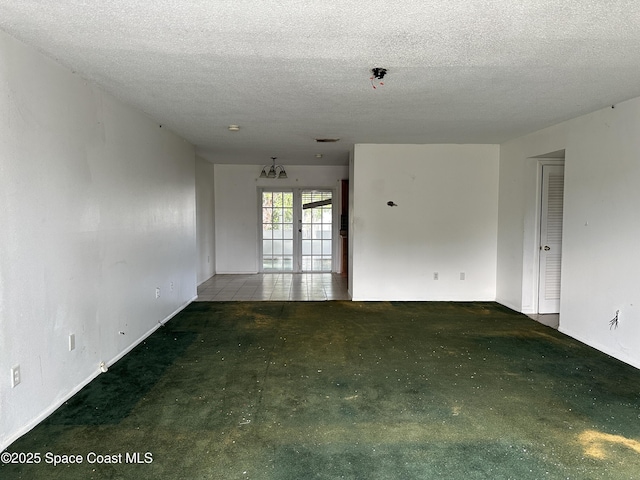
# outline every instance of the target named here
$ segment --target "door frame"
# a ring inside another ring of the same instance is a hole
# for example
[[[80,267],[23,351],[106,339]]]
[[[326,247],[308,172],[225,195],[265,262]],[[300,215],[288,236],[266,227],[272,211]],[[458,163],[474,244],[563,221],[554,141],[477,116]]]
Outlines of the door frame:
[[[564,166],[565,162],[564,158],[538,158],[537,162],[536,201],[535,220],[535,226],[534,230],[535,236],[535,240],[533,243],[534,253],[533,274],[532,285],[534,286],[533,291],[532,303],[534,307],[534,313],[539,313],[540,297],[540,264],[541,256],[540,252],[541,226],[543,212],[542,208],[543,194],[542,190],[543,186],[543,170],[544,166]],[[563,196],[563,204],[564,202],[564,194]],[[561,277],[561,285],[562,283],[562,275]]]
[[[297,228],[299,224],[298,220],[302,218],[301,192],[311,190],[330,191],[332,195],[332,246],[331,273],[339,273],[338,263],[339,257],[339,222],[340,208],[335,208],[340,206],[340,200],[338,191],[336,187],[325,187],[315,186],[311,187],[273,186],[259,186],[257,189],[257,200],[258,224],[257,237],[258,273],[302,273],[301,250],[301,238]],[[290,271],[278,271],[264,270],[263,265],[262,211],[262,192],[293,192],[293,262],[294,268]],[[317,273],[315,272],[303,272],[306,273]],[[316,272],[319,273],[330,273],[328,272]]]

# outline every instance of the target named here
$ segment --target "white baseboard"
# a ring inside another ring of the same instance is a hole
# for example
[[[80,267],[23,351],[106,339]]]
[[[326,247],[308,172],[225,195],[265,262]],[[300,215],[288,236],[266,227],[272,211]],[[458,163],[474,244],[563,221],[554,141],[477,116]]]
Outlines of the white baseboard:
[[[34,428],[90,383],[102,373],[99,367],[98,369],[81,382],[63,397],[50,406],[21,429],[9,436],[0,446],[0,451],[4,451],[8,447],[14,442]],[[160,321],[152,328],[106,364],[107,367],[113,365],[131,351],[160,327],[164,325],[179,313],[197,298],[195,295],[191,300],[187,301],[162,321]]]
[[[505,301],[498,299],[494,300],[500,304],[517,312],[522,313],[528,313],[526,312],[521,311],[520,307],[516,306],[517,305],[510,303],[512,302]]]

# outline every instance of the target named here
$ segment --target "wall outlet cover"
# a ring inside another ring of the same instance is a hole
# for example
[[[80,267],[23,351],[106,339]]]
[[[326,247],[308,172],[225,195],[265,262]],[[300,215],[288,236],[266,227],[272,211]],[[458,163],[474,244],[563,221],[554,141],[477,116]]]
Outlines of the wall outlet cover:
[[[21,381],[20,371],[20,367],[21,366],[17,365],[11,368],[11,387],[13,388],[17,386]]]

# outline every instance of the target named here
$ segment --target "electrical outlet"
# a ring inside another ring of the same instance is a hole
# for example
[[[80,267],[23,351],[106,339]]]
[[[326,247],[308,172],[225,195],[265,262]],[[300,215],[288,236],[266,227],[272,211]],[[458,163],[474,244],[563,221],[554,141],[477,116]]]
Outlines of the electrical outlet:
[[[439,275],[438,272],[434,272],[433,277],[434,280],[438,280],[439,279]]]
[[[11,387],[13,388],[17,386],[21,381],[20,371],[20,367],[21,366],[17,365],[11,368]]]
[[[75,348],[75,334],[70,334],[69,337],[69,344],[68,342],[69,351],[73,351]]]
[[[174,289],[174,282],[170,282],[170,290],[173,291]]]
[[[160,298],[160,288],[156,288],[155,297],[156,299]]]
[[[461,272],[460,275],[460,280],[465,280],[466,276],[465,272]]]

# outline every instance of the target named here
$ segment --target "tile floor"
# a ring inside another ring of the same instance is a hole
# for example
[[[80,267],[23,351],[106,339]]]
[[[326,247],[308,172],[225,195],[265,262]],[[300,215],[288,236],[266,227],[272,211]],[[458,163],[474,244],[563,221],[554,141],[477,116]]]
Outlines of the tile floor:
[[[262,273],[258,274],[224,274],[216,275],[199,286],[197,301],[308,301],[349,300],[347,278],[338,274],[326,273]]]
[[[529,317],[545,325],[557,330],[559,327],[559,314],[530,314]]]

